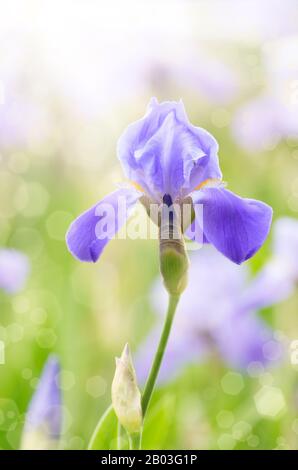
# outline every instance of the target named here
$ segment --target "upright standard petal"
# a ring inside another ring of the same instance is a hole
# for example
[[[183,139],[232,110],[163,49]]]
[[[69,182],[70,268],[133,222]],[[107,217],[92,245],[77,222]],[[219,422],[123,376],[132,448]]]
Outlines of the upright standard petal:
[[[60,368],[59,363],[56,358],[52,356],[48,359],[39,382],[38,387],[32,399],[27,412],[25,422],[22,438],[22,449],[49,449],[57,446],[60,437],[62,426],[62,412],[61,408],[62,404],[59,382],[59,378]]]
[[[66,235],[66,240],[68,248],[72,255],[81,261],[92,262],[96,262],[107,244],[125,223],[132,209],[140,196],[140,193],[132,188],[122,188],[107,196],[101,201],[78,217],[71,225]]]
[[[125,173],[128,178],[138,183],[151,198],[161,202],[163,194],[170,194],[173,200],[186,195],[207,178],[221,178],[221,173],[219,167],[217,154],[218,148],[216,140],[205,130],[194,126],[188,121],[182,102],[165,102],[160,104],[155,100],[151,100],[146,115],[140,120],[128,126],[120,138],[118,144],[118,156],[122,164]]]
[[[256,200],[250,199],[244,199],[223,188],[208,188],[192,193],[192,197],[194,204],[203,204],[203,231],[206,239],[218,249],[223,254],[234,262],[239,264],[253,256],[263,244],[267,237],[271,225],[272,215],[272,209],[266,204]]]

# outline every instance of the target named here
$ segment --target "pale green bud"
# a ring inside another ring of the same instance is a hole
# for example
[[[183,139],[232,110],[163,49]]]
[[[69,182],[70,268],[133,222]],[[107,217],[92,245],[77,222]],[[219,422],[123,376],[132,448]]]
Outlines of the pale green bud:
[[[187,256],[184,249],[182,251],[180,247],[173,243],[166,245],[168,246],[161,247],[160,252],[160,268],[164,283],[167,290],[171,295],[178,296],[184,291],[187,285],[188,277],[188,268],[189,264]]]
[[[126,429],[129,434],[140,432],[142,427],[142,419],[141,394],[138,387],[136,375],[128,345],[127,343],[120,358],[116,358],[116,369],[112,385],[112,404],[118,419],[122,426]]]
[[[189,263],[188,257],[186,253],[185,244],[182,232],[181,223],[181,218],[177,213],[174,206],[168,203],[162,205],[160,224],[159,239],[160,237],[160,268],[164,283],[165,286],[170,295],[178,296],[183,292],[187,285],[187,279]]]

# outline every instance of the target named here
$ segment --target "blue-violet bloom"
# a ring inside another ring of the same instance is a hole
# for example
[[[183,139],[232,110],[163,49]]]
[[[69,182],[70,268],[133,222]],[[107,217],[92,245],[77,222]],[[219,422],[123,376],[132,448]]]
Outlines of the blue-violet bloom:
[[[298,280],[298,219],[287,217],[282,217],[276,221],[273,227],[273,243],[272,254],[270,258],[251,283],[249,288],[246,293],[246,304],[251,308],[255,308],[256,303],[259,307],[266,307],[286,299],[292,294],[297,286]]]
[[[194,126],[189,122],[182,102],[167,102],[159,103],[154,97],[150,102],[145,116],[138,121],[129,125],[120,138],[118,144],[118,155],[126,177],[132,184],[127,187],[118,189],[80,216],[71,224],[66,237],[69,250],[79,260],[93,262],[97,261],[107,243],[123,225],[131,210],[139,199],[146,197],[153,204],[162,204],[165,199],[181,206],[191,198],[195,213],[197,206],[203,207],[203,218],[199,225],[199,231],[203,232],[203,240],[212,244],[223,254],[234,262],[239,264],[251,257],[262,246],[269,232],[272,216],[272,209],[267,205],[254,199],[244,199],[224,188],[218,160],[218,145],[214,137],[205,130]],[[108,205],[116,211],[109,216],[112,218],[109,231],[105,232],[107,220],[105,209]],[[127,210],[115,219],[115,212],[119,213],[119,202],[121,198],[126,200]]]
[[[263,60],[266,80],[265,91],[260,94],[250,101],[244,104],[235,114],[232,124],[232,130],[235,138],[239,145],[245,149],[253,152],[272,149],[283,139],[298,140],[298,103],[297,96],[298,56],[296,52],[298,47],[298,39],[297,35],[290,35],[278,41],[271,43],[270,47],[265,48]]]
[[[60,437],[62,428],[62,403],[60,385],[60,366],[58,361],[54,356],[50,356],[45,366],[36,391],[30,403],[26,416],[22,439],[22,448],[37,450],[54,449],[58,447]]]

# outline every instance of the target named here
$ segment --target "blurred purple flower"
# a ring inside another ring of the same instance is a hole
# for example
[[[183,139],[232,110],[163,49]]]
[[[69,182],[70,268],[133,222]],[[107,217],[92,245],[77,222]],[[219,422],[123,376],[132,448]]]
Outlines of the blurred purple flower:
[[[281,137],[281,129],[280,125],[284,117],[284,113],[279,103],[270,96],[266,95],[263,95],[251,101],[236,112],[233,122],[233,133],[236,140],[240,146],[251,151],[255,151],[269,149],[277,143]]]
[[[286,299],[296,288],[298,281],[298,220],[293,218],[283,217],[276,221],[273,228],[273,246],[272,255],[270,259],[250,284],[243,301],[247,308],[265,307],[279,301]]]
[[[29,260],[24,254],[12,249],[0,249],[0,288],[11,294],[15,293],[19,291],[23,288],[29,273]]]
[[[265,365],[276,361],[281,358],[282,347],[274,338],[274,333],[266,323],[258,317],[256,311],[258,302],[254,302],[254,310],[250,309],[246,302],[246,290],[249,285],[249,272],[246,265],[237,266],[225,258],[211,247],[207,247],[194,253],[192,257],[189,275],[189,282],[185,292],[180,301],[163,363],[161,367],[160,380],[167,380],[178,374],[185,365],[202,361],[212,353],[216,352],[228,366],[242,370],[248,367],[250,363],[256,362]],[[150,367],[160,334],[159,322],[137,352],[136,367],[139,379],[144,381],[147,376]],[[160,283],[155,286],[153,293],[153,303],[156,311],[160,314],[165,311],[167,297]],[[258,299],[261,305],[263,299]],[[198,291],[203,295],[197,295]]]
[[[267,86],[265,92],[246,104],[236,112],[232,126],[232,130],[235,138],[239,145],[250,151],[259,151],[272,148],[282,139],[290,138],[294,139],[298,139],[298,62],[297,54],[298,42],[298,36],[294,36],[278,41],[266,49],[264,60],[266,68],[267,82]]]
[[[98,28],[98,22],[93,21],[94,17],[91,10],[84,9],[83,14],[89,16],[88,27],[80,22],[81,12],[71,19],[76,22],[69,30],[65,38],[65,24],[55,18],[54,29],[49,35],[49,21],[45,15],[44,22],[48,37],[44,37],[45,65],[48,70],[47,75],[65,103],[69,104],[75,114],[81,114],[88,118],[107,116],[116,105],[117,108],[154,93],[159,94],[172,90],[182,96],[187,92],[216,104],[225,104],[234,99],[239,87],[236,71],[206,48],[198,47],[199,42],[194,32],[187,26],[188,16],[181,6],[177,12],[177,4],[171,6],[171,19],[174,23],[172,28],[167,7],[159,7],[158,23],[154,17],[154,28],[146,20],[142,22],[142,34],[140,34],[140,22],[131,21],[127,6],[123,9],[122,16],[128,20],[121,23],[121,28],[112,29]],[[85,33],[78,35],[78,28]],[[176,27],[183,29],[180,35]],[[133,16],[137,13],[133,7]],[[59,45],[59,54],[55,53]],[[143,11],[142,18],[147,18]],[[105,12],[100,11],[101,17]]]
[[[43,449],[55,447],[58,443],[61,434],[62,426],[62,404],[60,386],[59,382],[60,366],[58,361],[54,356],[50,356],[45,366],[36,391],[30,403],[26,416],[23,434],[22,447],[28,449],[43,448]]]
[[[28,43],[28,37],[24,32],[18,31],[19,36],[13,31],[9,31],[0,30],[0,44],[4,44],[7,46],[1,51],[0,70],[0,148],[12,147],[15,148],[33,144],[39,142],[46,137],[46,116],[45,107],[41,103],[37,83],[41,80],[34,71],[28,55],[31,48]]]
[[[237,75],[233,69],[226,64],[214,58],[210,55],[201,51],[189,47],[184,52],[183,56],[178,64],[172,66],[168,65],[169,72],[177,83],[194,93],[200,94],[203,99],[207,99],[211,103],[225,105],[232,101],[237,94],[239,86]]]
[[[182,102],[164,102],[159,104],[156,99],[151,99],[146,116],[129,126],[119,139],[118,146],[118,155],[127,178],[132,183],[131,187],[119,189],[105,198],[73,222],[66,236],[68,248],[75,257],[82,261],[97,261],[105,246],[125,222],[130,211],[141,196],[146,196],[151,204],[161,205],[165,199],[183,206],[186,197],[190,196],[195,208],[203,206],[203,220],[201,226],[197,227],[201,222],[197,219],[195,225],[199,232],[204,234],[204,239],[212,244],[229,259],[239,264],[251,257],[262,246],[269,232],[272,215],[272,208],[261,202],[250,199],[243,199],[223,187],[218,159],[218,145],[213,136],[203,129],[193,126],[188,119]],[[118,215],[120,198],[124,198],[127,204],[127,211]],[[107,205],[115,210],[106,215]],[[106,234],[106,224],[111,227]],[[193,237],[197,240],[197,232]],[[115,221],[115,211],[118,216]]]
[[[298,219],[287,217],[282,217],[274,224],[273,241],[273,256],[276,261],[280,263],[280,267],[283,272],[288,274],[287,275],[295,284],[298,280]]]
[[[38,108],[31,103],[26,97],[14,92],[10,97],[5,91],[5,98],[3,103],[0,103],[0,135],[1,147],[17,147],[32,144],[33,141],[38,140],[42,137],[44,137],[44,133],[41,127],[41,122],[44,117]]]
[[[235,67],[229,67],[222,52],[222,44],[228,42],[241,42],[255,46],[285,34],[296,33],[296,0],[237,0],[232,0],[204,2],[203,15],[201,2],[184,2],[173,0],[169,9],[168,2],[159,2],[158,14],[149,2],[119,2],[116,15],[113,2],[102,7],[96,2],[88,2],[88,6],[77,1],[70,11],[67,5],[48,3],[38,17],[38,30],[44,34],[32,37],[35,43],[41,41],[42,65],[46,72],[46,78],[51,81],[47,88],[53,88],[71,108],[73,113],[92,117],[113,112],[113,125],[118,114],[113,108],[136,102],[152,93],[173,93],[183,96],[191,93],[207,99],[213,103],[225,103],[234,98],[238,87]],[[66,35],[64,17],[69,15]]]

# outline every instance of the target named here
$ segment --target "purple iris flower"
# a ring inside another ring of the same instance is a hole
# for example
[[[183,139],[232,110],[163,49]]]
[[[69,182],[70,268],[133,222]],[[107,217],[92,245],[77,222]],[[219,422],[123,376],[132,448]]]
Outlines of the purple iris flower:
[[[298,104],[289,106],[267,93],[258,97],[245,105],[240,109],[236,113],[234,118],[232,128],[233,134],[238,144],[242,147],[250,151],[258,151],[267,150],[275,147],[282,139],[289,138],[298,140],[298,128],[297,124],[298,116]]]
[[[280,265],[280,269],[291,279],[293,283],[297,283],[298,279],[298,219],[288,217],[284,217],[279,219],[275,222],[273,236],[273,257]]]
[[[297,56],[298,40],[297,36],[290,36],[274,43],[270,47],[266,48],[266,52],[264,58],[267,86],[264,92],[249,102],[244,104],[236,113],[233,120],[232,129],[235,138],[239,145],[248,150],[253,151],[260,151],[273,148],[284,138],[298,139],[298,88],[297,84],[298,70],[298,61]]]
[[[55,357],[50,356],[45,366],[36,391],[32,399],[27,412],[24,426],[22,448],[49,448],[58,443],[61,434],[62,426],[62,406],[61,393],[59,383],[60,366],[58,361]]]
[[[11,294],[15,293],[19,291],[23,288],[29,273],[29,263],[28,259],[24,254],[12,249],[2,249],[0,252],[0,289],[2,289],[8,293]]]
[[[0,132],[1,146],[2,148],[11,147],[21,147],[39,140],[44,136],[44,131],[42,128],[42,123],[44,119],[42,112],[27,99],[15,90],[10,90],[4,89],[4,103],[0,103]]]
[[[180,301],[161,368],[160,377],[162,381],[168,380],[178,374],[188,364],[201,362],[215,352],[229,367],[244,370],[252,363],[258,363],[263,365],[274,364],[281,356],[282,348],[280,343],[275,340],[274,333],[269,327],[257,314],[258,302],[262,307],[262,301],[259,297],[259,291],[255,300],[251,299],[254,304],[254,310],[248,305],[246,292],[250,285],[248,265],[237,266],[210,247],[192,253],[188,285]],[[136,367],[139,379],[143,381],[146,379],[160,335],[161,322],[159,321],[140,348],[136,355]],[[152,298],[155,310],[162,316],[167,303],[167,295],[159,282],[154,286]],[[202,295],[197,295],[198,287]]]
[[[236,141],[241,147],[253,152],[271,148],[277,144],[281,137],[280,127],[280,123],[285,117],[285,113],[281,106],[277,101],[273,100],[271,96],[263,95],[252,100],[237,111],[233,120],[232,131]]]
[[[69,251],[81,261],[97,261],[108,241],[112,238],[125,222],[131,210],[140,198],[145,197],[152,203],[161,205],[166,198],[176,204],[183,205],[190,195],[195,211],[198,205],[203,206],[203,221],[197,221],[204,236],[204,240],[212,244],[222,253],[234,262],[239,264],[251,257],[262,245],[269,232],[273,210],[268,205],[252,199],[243,199],[223,187],[218,159],[218,145],[213,136],[203,129],[194,126],[189,122],[182,102],[167,102],[159,103],[153,98],[144,117],[127,128],[120,138],[118,144],[118,155],[125,174],[131,185],[117,190],[77,218],[69,228],[66,238]],[[127,210],[118,212],[121,197],[127,204]],[[113,209],[107,216],[107,206]]]
[[[273,227],[273,241],[272,256],[266,264],[251,283],[246,292],[246,298],[245,300],[247,307],[254,308],[256,304],[260,307],[266,307],[274,302],[279,302],[289,297],[293,292],[297,286],[298,280],[298,219],[288,217],[284,217],[277,220]]]

